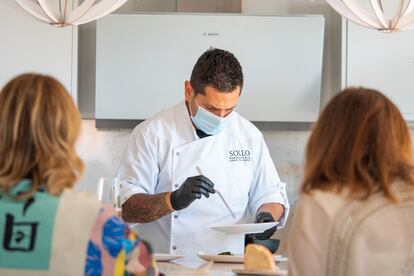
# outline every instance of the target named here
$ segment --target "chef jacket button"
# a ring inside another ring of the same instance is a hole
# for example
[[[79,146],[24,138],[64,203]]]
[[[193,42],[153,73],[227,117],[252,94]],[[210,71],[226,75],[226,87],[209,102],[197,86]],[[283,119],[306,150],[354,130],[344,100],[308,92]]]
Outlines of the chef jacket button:
[[[174,218],[177,219],[178,219],[178,215],[174,215]]]
[[[177,246],[174,245],[172,248],[174,249],[172,250],[177,250]]]
[[[180,156],[180,152],[176,152],[176,155],[179,156]]]
[[[174,185],[176,189],[177,188],[179,187],[179,184],[176,184]]]

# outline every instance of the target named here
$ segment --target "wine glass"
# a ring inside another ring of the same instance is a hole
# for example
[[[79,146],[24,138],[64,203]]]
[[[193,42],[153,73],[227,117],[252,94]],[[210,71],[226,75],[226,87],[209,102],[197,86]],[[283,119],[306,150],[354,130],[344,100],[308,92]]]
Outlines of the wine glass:
[[[121,211],[121,200],[119,186],[119,182],[117,178],[109,177],[101,177],[98,182],[97,191],[97,195],[99,200],[112,206],[119,212]]]

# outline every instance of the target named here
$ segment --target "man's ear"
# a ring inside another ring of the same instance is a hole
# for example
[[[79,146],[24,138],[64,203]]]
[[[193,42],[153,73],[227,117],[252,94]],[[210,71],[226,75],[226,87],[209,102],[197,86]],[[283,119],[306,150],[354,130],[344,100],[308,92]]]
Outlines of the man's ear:
[[[186,80],[188,81],[185,81],[184,85],[185,91],[185,98],[186,102],[190,102],[192,97],[193,97],[193,89],[191,85],[190,81]]]

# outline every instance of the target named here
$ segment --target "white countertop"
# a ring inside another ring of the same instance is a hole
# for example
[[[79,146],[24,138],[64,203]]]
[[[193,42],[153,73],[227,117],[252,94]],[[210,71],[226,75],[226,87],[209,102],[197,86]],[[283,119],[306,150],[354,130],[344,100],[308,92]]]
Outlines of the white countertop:
[[[232,276],[237,275],[231,271],[234,269],[243,269],[243,263],[209,263],[202,260],[198,258],[182,258],[177,260],[169,262],[157,262],[158,267],[161,273],[168,275],[192,275],[227,276]],[[282,269],[287,269],[287,262],[276,263]]]

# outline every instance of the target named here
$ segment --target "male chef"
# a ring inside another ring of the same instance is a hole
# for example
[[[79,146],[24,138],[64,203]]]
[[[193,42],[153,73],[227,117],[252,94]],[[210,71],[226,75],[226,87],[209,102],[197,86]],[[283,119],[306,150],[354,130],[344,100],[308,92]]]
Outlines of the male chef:
[[[281,182],[261,133],[255,126],[235,111],[243,85],[243,75],[242,68],[235,56],[230,52],[220,49],[211,48],[201,55],[193,68],[190,80],[184,83],[184,101],[151,117],[137,126],[130,137],[127,150],[121,162],[118,173],[121,189],[122,203],[122,215],[125,221],[138,224],[138,230],[141,237],[151,242],[155,252],[183,255],[195,255],[200,251],[211,254],[227,251],[234,253],[244,253],[244,235],[228,235],[210,228],[211,226],[269,222],[278,221],[278,225],[254,236],[259,239],[268,239],[280,227],[284,226],[289,210],[289,206],[285,189],[285,184]],[[234,219],[217,193],[220,192],[234,213]]]

